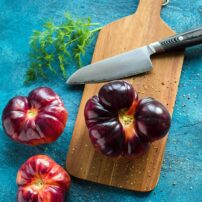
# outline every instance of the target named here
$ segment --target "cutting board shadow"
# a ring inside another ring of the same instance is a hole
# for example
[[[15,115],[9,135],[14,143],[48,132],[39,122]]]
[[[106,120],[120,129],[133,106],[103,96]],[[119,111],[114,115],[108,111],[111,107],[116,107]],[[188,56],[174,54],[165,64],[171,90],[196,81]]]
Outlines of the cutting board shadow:
[[[141,157],[131,160],[123,158],[112,158],[106,157],[94,150],[88,136],[88,132],[85,123],[83,114],[86,101],[91,97],[97,93],[99,89],[103,84],[87,84],[85,86],[72,138],[67,156],[66,167],[68,171],[71,175],[81,179],[103,184],[136,191],[147,192],[153,190],[158,181],[162,164],[167,137],[164,138],[151,144],[147,153]],[[162,0],[140,0],[138,8],[135,14],[126,17],[107,25],[100,31],[93,56],[93,63],[108,57],[128,51],[146,44],[156,41],[174,34],[167,24],[160,18],[160,13]],[[153,70],[149,73],[133,77],[125,80],[131,83],[138,92],[140,97],[152,96],[162,102],[168,109],[171,114],[172,114],[177,92],[184,56],[182,51],[177,53],[172,53],[159,55],[152,57]]]

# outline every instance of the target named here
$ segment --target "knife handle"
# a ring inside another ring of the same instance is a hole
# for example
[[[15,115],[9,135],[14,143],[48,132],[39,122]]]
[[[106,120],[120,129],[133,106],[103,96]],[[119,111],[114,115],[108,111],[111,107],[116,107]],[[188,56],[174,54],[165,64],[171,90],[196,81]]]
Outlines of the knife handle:
[[[159,42],[161,46],[162,50],[161,51],[165,52],[175,50],[180,50],[190,46],[196,45],[202,43],[202,27],[195,29],[179,34],[169,37]]]

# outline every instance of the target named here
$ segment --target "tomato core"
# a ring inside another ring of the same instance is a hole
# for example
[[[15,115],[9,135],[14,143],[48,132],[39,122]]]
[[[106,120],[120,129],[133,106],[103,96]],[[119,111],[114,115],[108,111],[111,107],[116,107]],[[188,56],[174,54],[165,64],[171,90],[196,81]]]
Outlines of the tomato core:
[[[119,120],[123,127],[123,131],[124,129],[126,139],[131,139],[136,135],[135,126],[135,120],[134,116],[137,105],[137,101],[134,101],[130,107],[129,109],[121,109],[119,112]]]
[[[121,111],[120,109],[119,115],[119,119],[121,123],[124,127],[127,127],[131,125],[132,123],[133,125],[134,120],[134,116],[129,114],[128,115],[128,110],[124,109],[122,109]]]
[[[37,179],[34,183],[34,188],[38,190],[42,189],[44,187],[44,183],[42,179]]]
[[[28,119],[32,119],[36,117],[38,113],[38,110],[34,108],[32,108],[27,111],[27,115]]]

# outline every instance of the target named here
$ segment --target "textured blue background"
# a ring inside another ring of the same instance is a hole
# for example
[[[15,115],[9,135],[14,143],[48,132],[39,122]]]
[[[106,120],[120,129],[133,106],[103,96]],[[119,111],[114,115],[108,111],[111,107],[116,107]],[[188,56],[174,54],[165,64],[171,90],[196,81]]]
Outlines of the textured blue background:
[[[103,25],[120,18],[133,13],[136,9],[138,4],[138,0],[61,0],[0,0],[0,93],[1,97],[0,108],[1,112],[9,99],[16,95],[26,95],[29,91],[35,87],[44,85],[51,87],[62,97],[69,112],[69,120],[64,134],[53,144],[35,147],[30,147],[17,144],[11,141],[4,133],[0,125],[0,133],[0,201],[15,202],[17,188],[15,182],[17,170],[26,159],[33,155],[41,153],[48,155],[64,166],[66,154],[70,140],[82,93],[83,87],[70,88],[66,86],[63,80],[57,79],[47,83],[42,82],[38,82],[30,86],[23,86],[23,77],[29,62],[27,57],[29,49],[28,41],[33,29],[39,29],[44,21],[51,18],[56,21],[61,21],[64,11],[70,11],[74,17],[86,17],[90,16],[94,22],[99,22]],[[202,46],[197,46],[186,51],[185,60],[181,77],[180,85],[172,121],[172,126],[167,144],[160,180],[155,190],[151,193],[145,194],[113,188],[83,181],[73,178],[70,193],[66,196],[66,201],[78,202],[81,201],[101,202],[108,201],[114,202],[127,201],[170,202],[202,201],[202,154],[201,150],[202,144],[202,109],[201,105],[202,97]],[[162,17],[175,31],[179,32],[202,25],[202,0],[171,0],[170,4],[162,9]],[[85,62],[86,63],[90,62],[93,50],[93,45],[89,49]],[[73,66],[70,71],[74,70]]]

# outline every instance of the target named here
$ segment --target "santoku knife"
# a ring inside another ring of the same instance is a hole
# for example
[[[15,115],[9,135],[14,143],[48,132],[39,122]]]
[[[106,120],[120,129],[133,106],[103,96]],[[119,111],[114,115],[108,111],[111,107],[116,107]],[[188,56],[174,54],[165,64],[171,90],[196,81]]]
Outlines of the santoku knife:
[[[75,84],[80,84],[102,82],[107,81],[124,78],[134,75],[140,74],[151,70],[152,64],[150,59],[150,55],[162,52],[174,51],[202,43],[202,27],[183,33],[175,35],[161,41],[152,43],[146,46],[139,48],[133,50],[122,54],[111,57],[93,64],[88,65],[76,71],[67,81],[67,83],[72,85]]]

